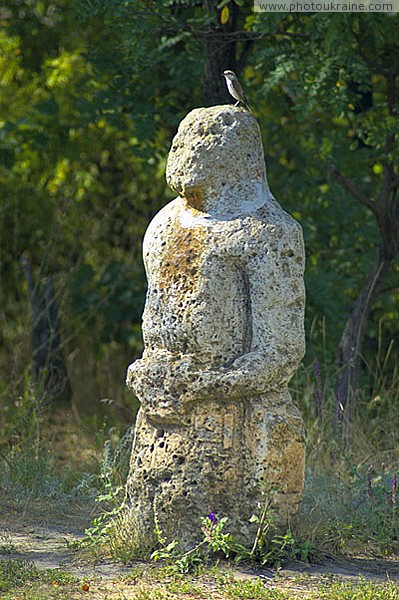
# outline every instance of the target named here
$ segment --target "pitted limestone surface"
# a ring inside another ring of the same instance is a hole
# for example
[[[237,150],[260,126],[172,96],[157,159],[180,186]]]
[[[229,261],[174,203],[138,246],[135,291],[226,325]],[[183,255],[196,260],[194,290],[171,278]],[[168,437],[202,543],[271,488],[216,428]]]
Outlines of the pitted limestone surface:
[[[199,518],[211,511],[229,516],[231,529],[245,544],[254,534],[248,521],[266,492],[275,489],[274,502],[281,525],[296,513],[302,490],[304,451],[302,421],[290,398],[286,386],[304,354],[304,288],[303,284],[304,254],[301,228],[275,201],[268,188],[259,128],[253,116],[245,110],[229,106],[193,110],[182,122],[171,148],[167,169],[168,184],[180,195],[157,214],[146,231],[143,248],[148,284],[143,320],[144,354],[129,367],[127,382],[141,402],[127,488],[132,527],[137,535],[151,542],[155,519],[168,538],[179,538],[188,548],[200,535]]]

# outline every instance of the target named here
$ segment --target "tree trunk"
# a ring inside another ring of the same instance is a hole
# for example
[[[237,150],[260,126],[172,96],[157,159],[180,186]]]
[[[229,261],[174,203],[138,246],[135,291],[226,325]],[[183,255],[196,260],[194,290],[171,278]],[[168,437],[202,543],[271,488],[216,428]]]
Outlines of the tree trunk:
[[[220,11],[217,7],[221,0],[204,0],[204,4],[211,14],[214,14],[214,21],[208,25],[208,31],[203,33],[204,66],[204,77],[202,85],[202,89],[206,106],[218,104],[230,103],[234,101],[227,90],[224,78],[222,75],[223,71],[229,69],[236,71],[236,46],[237,38],[229,35],[235,31],[239,7],[233,2],[229,2],[229,21],[224,25],[220,23]]]
[[[380,251],[379,251],[362,290],[357,299],[344,328],[337,351],[337,362],[340,369],[338,376],[338,385],[341,401],[344,408],[343,423],[343,437],[348,444],[350,436],[350,425],[352,418],[353,407],[358,391],[358,386],[361,352],[366,324],[372,307],[380,292],[383,282],[389,271],[392,261],[384,260]]]
[[[23,256],[21,263],[28,286],[30,297],[30,302],[33,322],[31,340],[33,375],[35,383],[39,384],[43,396],[42,402],[46,404],[50,402],[68,402],[71,397],[71,389],[62,350],[61,335],[61,328],[59,316],[59,309],[52,278],[47,278],[43,284],[34,281],[31,266],[27,258]]]
[[[376,216],[381,232],[381,240],[376,258],[367,278],[366,282],[361,291],[346,323],[337,351],[337,362],[340,369],[338,376],[338,388],[344,409],[343,428],[343,437],[347,446],[350,441],[350,427],[352,419],[353,407],[358,392],[359,372],[361,360],[361,352],[365,328],[371,309],[381,290],[382,285],[399,250],[398,229],[399,223],[394,191],[391,195],[390,202],[383,202],[384,208],[389,207],[388,214],[381,215],[381,211],[376,207]]]

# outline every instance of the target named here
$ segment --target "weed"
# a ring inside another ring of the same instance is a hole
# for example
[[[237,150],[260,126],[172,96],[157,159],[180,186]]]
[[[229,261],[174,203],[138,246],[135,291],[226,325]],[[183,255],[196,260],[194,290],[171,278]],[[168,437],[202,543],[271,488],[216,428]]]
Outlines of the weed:
[[[113,558],[121,561],[127,564],[131,563],[132,558],[141,559],[145,560],[149,558],[150,551],[148,549],[148,543],[147,539],[132,532],[129,511],[122,510],[118,516],[112,520],[112,527],[109,528],[109,534],[106,539],[106,547]]]
[[[18,497],[22,494],[30,496],[37,495],[41,492],[54,498],[56,486],[54,481],[50,481],[49,474],[51,470],[49,458],[42,450],[40,442],[40,408],[41,398],[37,395],[37,391],[27,380],[24,393],[14,401],[14,410],[10,412],[9,417],[4,424],[4,439],[9,443],[1,449],[3,461],[1,471],[2,485],[9,493]]]
[[[233,557],[235,561],[249,560],[257,562],[263,565],[278,566],[286,560],[298,558],[303,561],[309,560],[315,553],[315,546],[311,541],[299,542],[289,529],[284,535],[276,534],[274,512],[271,506],[271,498],[269,493],[263,504],[258,504],[259,515],[253,515],[249,521],[258,523],[257,533],[252,548],[248,548],[244,545],[234,540],[232,535],[224,530],[228,522],[228,517],[219,518],[214,512],[201,520],[203,540],[187,552],[181,552],[178,541],[174,540],[167,544],[158,525],[155,531],[157,535],[160,547],[152,553],[151,558],[155,561],[162,559],[173,565],[177,572],[187,573],[203,564],[205,558],[211,555],[221,555],[226,558]]]
[[[102,459],[100,465],[99,481],[103,491],[95,497],[95,502],[99,508],[99,514],[94,518],[91,526],[85,530],[85,538],[73,545],[76,547],[108,548],[113,557],[122,558],[121,553],[125,560],[132,559],[132,545],[133,541],[127,526],[125,506],[125,489],[123,483],[126,479],[133,435],[133,429],[129,428],[123,436],[118,440],[114,450],[109,439],[104,444]],[[137,551],[138,543],[133,547]]]
[[[183,595],[189,595],[187,594],[195,595],[198,597],[202,597],[202,592],[199,586],[188,580],[183,578],[179,579],[174,578],[176,579],[172,581],[168,584],[168,592],[175,594],[178,596]]]
[[[135,593],[134,600],[170,600],[171,596],[169,592],[162,589],[153,589],[139,588]]]
[[[78,583],[79,579],[67,571],[63,571],[62,569],[47,569],[39,572],[39,579],[44,583],[51,584],[55,587],[59,585],[68,585]]]
[[[85,538],[77,543],[81,547],[105,543],[114,528],[114,519],[119,515],[124,508],[124,503],[121,499],[122,488],[118,486],[117,488],[113,489],[111,484],[106,484],[107,493],[101,494],[96,498],[96,503],[102,503],[113,504],[113,507],[106,510],[97,517],[94,518],[91,527],[85,529]]]
[[[344,446],[341,437],[345,409],[342,405],[342,392],[335,388],[336,371],[317,362],[307,368],[302,366],[293,381],[292,392],[304,417],[307,435],[307,470],[298,530],[316,544],[320,552],[367,553],[371,551],[384,556],[390,553],[399,551],[399,518],[396,475],[398,471],[397,435],[398,409],[398,364],[394,364],[387,378],[387,358],[379,361],[380,367],[376,375],[373,389],[360,389],[357,404],[353,411],[352,434],[349,448]],[[395,356],[390,345],[389,358]]]

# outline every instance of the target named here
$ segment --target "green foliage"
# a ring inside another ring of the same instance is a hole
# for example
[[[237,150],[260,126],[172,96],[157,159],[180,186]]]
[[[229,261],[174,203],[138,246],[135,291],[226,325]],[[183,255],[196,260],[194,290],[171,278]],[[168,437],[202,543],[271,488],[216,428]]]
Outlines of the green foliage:
[[[392,491],[399,467],[396,449],[398,410],[398,389],[396,383],[397,364],[394,359],[390,369],[379,369],[375,376],[375,387],[371,398],[369,390],[365,390],[353,415],[354,427],[350,451],[342,444],[341,431],[343,413],[335,383],[335,373],[322,361],[306,368],[302,366],[292,382],[291,392],[304,418],[306,431],[307,463],[304,492],[301,510],[298,520],[298,536],[305,536],[315,544],[319,552],[354,554],[385,556],[398,551],[398,520],[396,494],[392,497]],[[377,359],[377,364],[384,364],[385,359],[383,355]]]
[[[37,392],[24,381],[29,355],[29,295],[20,265],[21,256],[29,256],[37,282],[53,273],[63,316],[64,349],[68,355],[88,346],[98,362],[109,352],[128,357],[140,352],[140,316],[145,287],[140,255],[142,234],[154,213],[172,196],[164,182],[165,155],[179,120],[192,108],[203,103],[201,89],[206,35],[217,18],[201,1],[81,0],[77,3],[21,0],[2,3],[0,41],[0,317],[2,325],[0,332],[0,409],[7,419],[0,421],[1,481],[8,493],[23,498],[62,498],[72,485],[61,483],[43,438]],[[279,201],[303,224],[306,246],[308,364],[312,365],[297,388],[296,398],[306,418],[310,462],[316,473],[308,477],[306,503],[310,514],[322,518],[309,528],[316,541],[336,550],[369,540],[384,554],[397,549],[398,524],[389,481],[395,471],[381,472],[373,481],[373,497],[367,494],[365,451],[345,456],[339,442],[339,398],[331,382],[337,373],[330,369],[319,390],[312,364],[318,356],[324,373],[335,360],[335,349],[349,311],[362,286],[378,244],[378,231],[371,213],[344,191],[330,175],[331,160],[370,197],[378,198],[389,162],[398,176],[397,138],[391,153],[386,153],[386,139],[397,132],[397,114],[389,105],[386,75],[393,66],[397,50],[398,15],[371,14],[285,14],[254,15],[248,2],[234,2],[238,41],[235,55],[243,69],[242,80],[262,130],[271,188]],[[371,315],[364,354],[364,393],[357,424],[367,442],[374,443],[391,457],[397,442],[398,370],[395,359],[398,324],[398,268],[395,264]],[[87,535],[91,542],[110,540],[119,520],[126,465],[120,470],[105,447],[98,515]],[[259,534],[252,558],[269,565],[293,557],[311,556],[314,547],[291,534],[269,536],[271,519],[262,520],[259,514]],[[252,551],[236,544],[225,530],[229,525],[221,518],[217,524],[203,522],[204,540],[199,550],[246,558]],[[202,557],[194,551],[185,557],[174,544],[167,551],[183,571],[200,564]],[[132,552],[125,537],[115,552]],[[316,391],[322,392],[322,414],[315,401]],[[111,373],[122,388],[124,375]],[[100,397],[109,396],[102,387]]]
[[[112,539],[116,536],[115,532],[126,508],[125,503],[125,483],[127,475],[133,435],[133,429],[129,428],[113,447],[110,439],[105,440],[99,475],[99,486],[101,490],[94,499],[97,505],[96,515],[93,519],[91,526],[85,529],[85,537],[73,545],[77,548],[94,547],[102,548],[109,547],[114,555],[113,547],[129,552],[130,548],[126,550],[126,546],[120,546]]]
[[[97,339],[95,345],[96,351],[99,353],[103,347],[113,341],[132,346],[138,345],[141,339],[140,331],[133,329],[132,324],[140,321],[144,300],[144,276],[141,266],[112,261],[104,266],[98,274],[90,264],[82,264],[74,274],[69,289],[72,309],[76,319],[91,325],[97,333]]]
[[[0,290],[2,298],[1,318],[4,325],[1,332],[0,370],[20,383],[24,366],[29,359],[29,331],[32,326],[27,309],[30,297],[20,264],[22,256],[29,258],[37,285],[51,273],[54,279],[63,317],[63,354],[68,355],[83,347],[88,348],[99,361],[112,343],[122,353],[138,354],[141,347],[140,323],[145,284],[140,254],[140,244],[145,227],[160,204],[158,198],[166,188],[162,179],[163,157],[158,154],[149,161],[140,157],[140,146],[131,118],[124,113],[118,117],[118,128],[111,117],[96,109],[96,97],[108,88],[108,77],[94,71],[85,56],[87,41],[99,30],[89,27],[79,33],[71,7],[42,2],[43,13],[29,2],[20,2],[18,11],[13,2],[2,14],[0,82],[0,192],[3,199],[0,208]],[[111,396],[111,392],[104,390],[102,396]],[[13,352],[17,343],[19,351]]]
[[[95,465],[94,454],[92,473],[89,466],[79,471],[73,469],[69,459],[59,470],[58,457],[54,451],[48,428],[51,423],[52,415],[48,406],[43,403],[44,396],[39,385],[33,384],[28,373],[25,378],[23,393],[5,391],[0,394],[0,409],[4,417],[0,423],[0,483],[4,493],[4,499],[11,499],[17,508],[22,505],[26,507],[28,503],[37,503],[63,509],[72,502],[84,500],[87,505],[97,503],[101,512],[95,519],[92,528],[87,530],[87,536],[92,538],[103,537],[110,527],[110,520],[120,512],[124,494],[124,487],[127,475],[132,439],[132,429],[128,428],[124,435],[120,436],[116,429],[108,429],[101,460]]]
[[[316,551],[315,545],[309,540],[303,542],[298,540],[289,529],[283,534],[276,533],[275,513],[272,507],[272,501],[273,493],[268,493],[265,497],[263,504],[258,504],[258,513],[251,517],[250,522],[257,523],[258,527],[254,543],[249,555],[244,551],[239,549],[237,556],[239,561],[247,557],[264,565],[275,566],[280,566],[284,561],[298,559],[304,562],[310,561],[315,557]]]
[[[285,560],[298,559],[305,561],[311,560],[317,550],[311,541],[300,542],[289,530],[283,535],[277,533],[274,521],[274,514],[271,504],[270,496],[267,495],[264,504],[258,506],[259,514],[251,517],[250,522],[259,524],[252,550],[239,542],[234,540],[232,535],[224,530],[228,522],[228,517],[219,518],[213,513],[206,517],[201,519],[203,540],[191,549],[183,553],[179,548],[178,540],[167,543],[157,525],[156,532],[160,547],[152,553],[151,557],[154,561],[165,560],[178,572],[187,573],[203,564],[206,556],[221,555],[227,558],[233,557],[236,563],[246,560],[254,561],[263,565],[274,566],[280,566]]]
[[[15,547],[14,543],[10,534],[10,532],[6,531],[0,535],[0,553],[4,555],[9,555],[15,552]]]
[[[198,0],[109,2],[80,0],[76,2],[5,2],[0,35],[0,193],[3,199],[0,208],[0,281],[2,323],[0,365],[9,373],[7,360],[16,344],[22,349],[14,356],[11,370],[18,380],[29,352],[27,332],[31,326],[27,312],[29,297],[19,260],[28,255],[37,281],[53,273],[62,309],[66,355],[87,346],[98,362],[110,351],[133,355],[141,352],[140,317],[145,285],[140,255],[142,234],[154,213],[172,196],[164,184],[165,156],[178,122],[192,107],[203,104],[201,88],[208,44],[222,34],[218,14],[226,3],[220,2],[214,12]],[[307,251],[307,321],[309,361],[321,353],[321,339],[310,334],[314,323],[324,320],[327,330],[326,361],[333,362],[339,337],[350,309],[361,288],[377,248],[378,232],[373,215],[345,192],[330,175],[331,160],[371,198],[378,197],[389,160],[397,174],[397,152],[385,153],[386,139],[397,131],[397,114],[390,110],[386,79],[396,47],[398,15],[270,13],[267,19],[252,12],[250,0],[238,1],[228,7],[237,29],[232,38],[237,65],[245,67],[241,77],[264,135],[269,181],[277,199],[303,224]],[[371,316],[364,357],[370,365],[374,362],[379,320],[384,317],[383,347],[387,349],[397,330],[398,268],[395,264]]]
[[[313,319],[327,317],[328,337],[328,358],[331,362],[349,309],[360,290],[375,255],[379,232],[371,214],[339,187],[329,175],[329,163],[332,159],[369,197],[377,198],[381,187],[381,177],[372,166],[384,162],[384,146],[392,130],[385,122],[388,109],[385,78],[381,75],[386,56],[395,53],[394,33],[397,29],[397,17],[382,15],[375,21],[370,15],[316,14],[306,16],[275,14],[255,22],[254,28],[264,35],[271,35],[277,28],[291,37],[282,35],[278,42],[261,49],[251,73],[253,84],[263,86],[266,101],[259,110],[259,118],[268,134],[266,148],[269,154],[269,173],[272,188],[281,200],[303,224],[308,258],[307,264],[308,332]],[[391,290],[382,298],[371,318],[377,319],[384,314],[380,309],[382,305],[389,306],[397,293],[394,282],[398,272],[395,266],[386,289]],[[367,134],[377,121],[381,125],[379,135],[372,138]],[[383,23],[388,37],[381,35]],[[264,64],[268,65],[269,73],[264,72]],[[394,327],[386,336],[394,335]],[[369,40],[370,47],[365,46],[365,39]]]
[[[170,133],[185,113],[185,107],[202,101],[198,84],[201,74],[201,47],[191,29],[206,25],[209,18],[208,10],[201,8],[198,2],[187,0],[172,5],[168,0],[144,3],[140,0],[134,0],[128,3],[120,1],[91,3],[80,0],[79,5],[85,24],[101,20],[104,33],[102,43],[90,46],[89,56],[97,69],[110,75],[109,84],[95,99],[101,112],[111,115],[113,122],[117,122],[122,111],[130,115],[135,125],[135,133],[140,141],[140,153],[144,156],[152,156],[154,145],[165,150],[171,141],[165,134],[165,126]],[[119,66],[115,76],[115,65]]]
[[[123,490],[120,486],[112,490],[111,486],[107,486],[107,492],[96,496],[96,502],[101,503],[106,503],[107,507],[100,515],[93,518],[92,525],[85,529],[85,538],[73,545],[77,548],[83,548],[89,546],[101,546],[107,541],[114,530],[114,520],[118,517],[125,507],[121,498]]]
[[[204,541],[209,548],[214,553],[221,553],[227,558],[237,550],[232,535],[229,533],[224,533],[224,529],[228,521],[228,517],[223,517],[219,519],[213,512],[210,516],[201,519],[202,527],[202,532],[204,537]]]
[[[154,561],[163,560],[167,561],[168,565],[172,568],[173,572],[180,573],[187,573],[198,570],[203,564],[204,560],[199,551],[199,546],[195,546],[193,550],[183,553],[179,549],[178,540],[174,540],[163,548],[157,550],[152,553],[151,557]]]

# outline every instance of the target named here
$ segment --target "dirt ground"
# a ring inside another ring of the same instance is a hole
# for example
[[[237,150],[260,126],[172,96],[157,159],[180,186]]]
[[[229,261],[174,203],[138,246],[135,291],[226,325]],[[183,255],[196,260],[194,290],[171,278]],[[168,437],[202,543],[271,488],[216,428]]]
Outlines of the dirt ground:
[[[60,569],[69,572],[83,581],[90,582],[90,598],[131,598],[128,590],[134,583],[130,577],[132,567],[106,560],[93,561],[93,557],[85,558],[71,548],[71,543],[84,537],[84,528],[89,524],[89,516],[80,509],[66,511],[62,514],[52,514],[45,510],[35,510],[32,515],[32,506],[21,512],[9,504],[0,506],[0,561],[9,559],[31,561],[40,569]],[[340,559],[331,559],[315,564],[306,564],[298,562],[287,564],[280,571],[264,568],[252,568],[248,566],[232,567],[226,564],[221,567],[230,571],[235,580],[242,580],[260,577],[266,585],[289,591],[290,597],[305,598],[323,582],[350,581],[357,582],[360,577],[378,583],[383,583],[388,580],[399,583],[399,561],[392,560]],[[221,598],[218,594],[209,593],[211,598]]]

